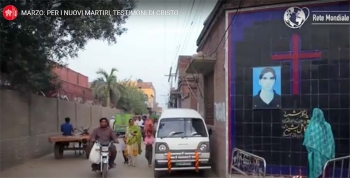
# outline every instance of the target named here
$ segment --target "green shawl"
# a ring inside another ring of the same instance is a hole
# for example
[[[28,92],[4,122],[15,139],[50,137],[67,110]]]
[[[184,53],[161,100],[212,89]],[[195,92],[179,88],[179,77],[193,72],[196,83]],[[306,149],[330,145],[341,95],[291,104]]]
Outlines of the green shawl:
[[[324,164],[329,160],[335,158],[335,145],[332,130],[330,124],[326,122],[322,110],[318,108],[314,108],[313,111],[311,120],[309,124],[306,129],[303,144],[306,148],[308,152],[309,174],[308,178],[316,178],[322,174]]]
[[[132,136],[127,139],[127,143],[125,144],[130,145],[137,143],[138,147],[138,154],[140,155],[142,151],[141,146],[141,144],[142,136],[140,127],[133,125],[129,125],[127,129],[130,135],[131,134],[136,133],[136,135],[134,136]]]

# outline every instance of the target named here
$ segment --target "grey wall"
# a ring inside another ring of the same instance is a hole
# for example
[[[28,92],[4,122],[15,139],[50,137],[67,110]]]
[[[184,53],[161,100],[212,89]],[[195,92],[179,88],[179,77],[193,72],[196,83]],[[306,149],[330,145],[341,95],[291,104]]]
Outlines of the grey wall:
[[[60,134],[59,126],[64,122],[64,117],[70,117],[74,127],[91,127],[93,128],[97,126],[99,118],[104,117],[110,118],[111,116],[121,112],[120,110],[116,109],[75,103],[70,101],[58,100],[54,98],[48,98],[36,95],[27,95],[21,94],[15,91],[7,90],[1,90],[0,95],[1,104],[0,107],[0,170],[2,170],[48,154],[53,151],[53,145],[48,142],[48,136]]]

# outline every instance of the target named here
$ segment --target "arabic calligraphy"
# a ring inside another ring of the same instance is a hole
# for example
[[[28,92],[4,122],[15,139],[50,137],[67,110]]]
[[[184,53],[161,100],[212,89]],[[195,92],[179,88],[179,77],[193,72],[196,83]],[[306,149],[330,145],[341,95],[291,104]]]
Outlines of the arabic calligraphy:
[[[283,113],[282,117],[282,121],[283,137],[296,138],[303,138],[304,136],[305,131],[310,120],[307,110],[298,110],[300,111],[294,110],[285,110]]]
[[[234,148],[236,149],[233,152],[232,165],[232,169],[234,169],[236,171],[249,177],[259,178],[261,177],[265,177],[265,163],[264,165],[265,160],[262,158],[258,157],[254,155],[239,149]]]

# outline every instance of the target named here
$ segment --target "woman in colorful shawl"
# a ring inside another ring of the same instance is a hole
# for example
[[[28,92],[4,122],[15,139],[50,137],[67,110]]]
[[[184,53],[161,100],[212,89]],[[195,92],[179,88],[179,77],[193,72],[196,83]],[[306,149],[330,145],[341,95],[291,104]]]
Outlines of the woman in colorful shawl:
[[[308,178],[316,178],[322,175],[323,167],[327,161],[335,157],[335,145],[332,130],[330,124],[326,122],[322,110],[318,108],[314,108],[313,111],[311,120],[309,124],[306,129],[303,144],[306,148],[308,152],[309,175]]]
[[[141,154],[142,150],[141,149],[141,142],[142,136],[141,131],[139,126],[134,125],[134,120],[132,119],[129,120],[129,125],[126,130],[126,138],[127,136],[126,145],[126,149],[125,154],[126,154],[128,158],[128,162],[129,166],[133,166],[134,167],[136,166],[137,156]]]
[[[144,132],[145,134],[149,132],[151,132],[153,135],[153,130],[154,132],[153,127],[153,123],[152,119],[148,118],[145,120],[144,128]]]

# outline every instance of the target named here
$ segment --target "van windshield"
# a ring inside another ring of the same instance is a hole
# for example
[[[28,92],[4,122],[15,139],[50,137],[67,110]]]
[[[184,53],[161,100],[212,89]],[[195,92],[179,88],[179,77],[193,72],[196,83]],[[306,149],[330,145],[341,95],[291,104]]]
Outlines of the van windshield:
[[[202,119],[198,118],[164,118],[166,119],[161,119],[159,126],[157,137],[163,138],[170,137],[208,137],[206,128]]]

